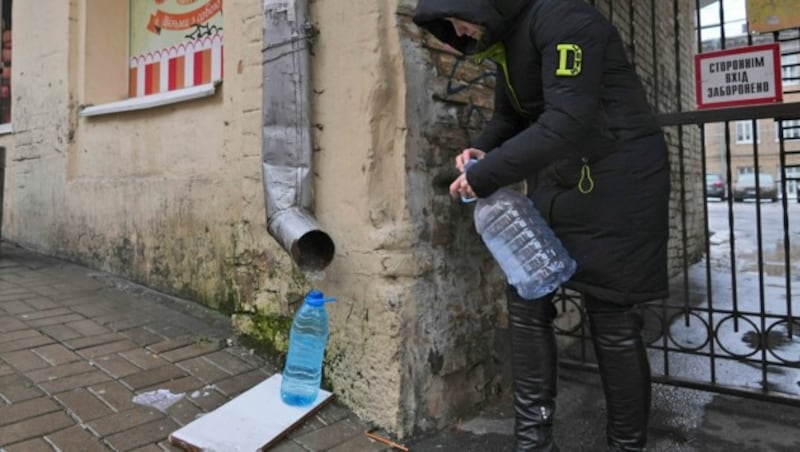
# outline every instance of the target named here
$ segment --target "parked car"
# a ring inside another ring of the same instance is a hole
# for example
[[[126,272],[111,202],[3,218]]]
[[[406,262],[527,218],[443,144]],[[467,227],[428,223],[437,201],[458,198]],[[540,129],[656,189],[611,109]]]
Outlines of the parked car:
[[[727,198],[727,187],[724,178],[720,174],[714,173],[706,173],[706,197],[718,198],[722,201],[725,201]]]
[[[734,185],[733,190],[733,195],[734,201],[742,201],[745,199],[768,199],[773,202],[777,201],[777,185],[774,178],[770,175],[761,173],[759,176],[759,183],[760,187],[756,188],[755,174],[747,174],[741,175]]]

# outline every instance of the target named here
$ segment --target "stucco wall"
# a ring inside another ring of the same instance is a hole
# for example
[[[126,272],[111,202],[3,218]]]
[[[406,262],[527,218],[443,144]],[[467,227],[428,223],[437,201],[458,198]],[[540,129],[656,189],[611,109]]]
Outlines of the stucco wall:
[[[502,280],[472,228],[471,211],[451,201],[446,188],[453,175],[450,152],[432,148],[415,119],[413,131],[407,124],[408,116],[421,120],[436,117],[430,112],[441,108],[431,101],[427,76],[433,68],[419,57],[419,41],[409,39],[408,17],[397,13],[398,1],[355,0],[347,3],[315,2],[311,13],[321,32],[313,48],[315,142],[317,147],[316,172],[325,176],[317,179],[317,217],[334,235],[338,254],[326,272],[325,286],[340,299],[330,307],[332,326],[326,373],[338,397],[362,416],[401,435],[444,425],[466,407],[474,407],[499,383],[499,372],[492,359]]]
[[[330,308],[332,322],[331,341],[327,357],[327,377],[332,381],[338,398],[354,408],[359,414],[382,425],[396,428],[406,406],[399,402],[407,366],[404,348],[415,305],[426,300],[411,298],[412,290],[420,277],[430,270],[430,263],[417,253],[417,236],[408,217],[405,144],[405,83],[402,70],[402,53],[397,33],[394,1],[352,0],[347,2],[313,2],[311,14],[321,33],[313,48],[312,71],[317,174],[326,175],[316,180],[316,215],[332,234],[337,246],[337,255],[326,273],[325,286],[339,298]]]
[[[124,10],[127,1],[73,0],[46,8],[30,7],[19,1],[14,4],[14,75],[13,134],[0,137],[0,143],[9,149],[4,237],[26,246],[128,277],[138,282],[227,311],[247,310],[258,303],[268,311],[288,314],[288,301],[298,298],[308,287],[283,251],[266,232],[261,175],[261,58],[263,14],[259,0],[227,0],[224,15],[225,42],[224,81],[213,97],[155,108],[87,118],[77,116],[81,105],[125,98],[127,82],[119,89],[97,68],[97,46],[125,48],[127,31],[105,32],[100,43],[90,31],[98,28],[99,8],[114,5]],[[97,83],[108,83],[111,88],[97,88]]]
[[[25,98],[26,102],[15,102],[12,112],[15,134],[0,136],[0,145],[7,147],[5,207],[3,235],[34,243],[42,241],[51,236],[56,222],[55,213],[63,212],[66,200],[63,188],[66,180],[66,158],[70,137],[74,131],[74,125],[70,116],[71,105],[69,67],[69,39],[71,31],[65,18],[70,15],[70,5],[64,1],[50,8],[34,11],[14,10],[13,21],[15,30],[27,30],[28,41],[36,43],[36,51],[23,53],[26,43],[14,41],[12,77],[15,98]]]

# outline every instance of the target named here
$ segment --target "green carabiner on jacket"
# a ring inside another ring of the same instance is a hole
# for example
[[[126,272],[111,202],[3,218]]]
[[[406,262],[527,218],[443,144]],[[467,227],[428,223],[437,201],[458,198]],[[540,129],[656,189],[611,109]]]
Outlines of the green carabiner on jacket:
[[[588,163],[588,159],[583,158],[584,165],[583,163],[581,170],[581,175],[580,179],[578,183],[578,190],[583,194],[588,194],[593,191],[594,186],[594,182],[591,176],[591,172],[590,167]]]

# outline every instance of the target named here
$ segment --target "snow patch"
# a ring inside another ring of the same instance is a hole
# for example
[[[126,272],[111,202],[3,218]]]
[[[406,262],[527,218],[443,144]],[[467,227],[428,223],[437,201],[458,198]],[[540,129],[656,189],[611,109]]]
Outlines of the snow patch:
[[[205,385],[201,390],[197,390],[192,393],[191,397],[195,399],[201,397],[207,397],[216,389],[216,385]]]
[[[154,408],[162,412],[164,412],[174,404],[181,400],[185,395],[184,393],[173,394],[169,389],[158,389],[158,390],[146,392],[138,394],[133,397],[133,402],[137,404]]]

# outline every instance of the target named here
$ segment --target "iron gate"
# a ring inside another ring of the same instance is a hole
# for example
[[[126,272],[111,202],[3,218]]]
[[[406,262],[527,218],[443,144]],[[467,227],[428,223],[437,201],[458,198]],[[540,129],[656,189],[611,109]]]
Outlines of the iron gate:
[[[677,250],[679,266],[672,269],[670,298],[640,306],[645,319],[645,334],[655,382],[798,405],[800,401],[800,86],[797,58],[786,58],[783,66],[785,104],[661,114],[660,119],[668,136],[677,137],[678,153],[672,166],[680,186],[673,186],[672,227],[678,229],[669,248]],[[558,335],[574,339],[562,353],[562,365],[596,368],[579,294],[562,291],[555,301],[561,314],[557,323]],[[735,184],[743,174],[753,173],[757,186],[774,180],[776,194],[750,200]],[[770,40],[781,42],[783,57],[800,55],[800,30],[790,30],[759,37],[761,41]],[[716,200],[709,199],[705,178],[713,172],[722,174],[726,192]],[[685,162],[699,157],[701,170]],[[698,140],[684,139],[691,134],[699,134]]]

